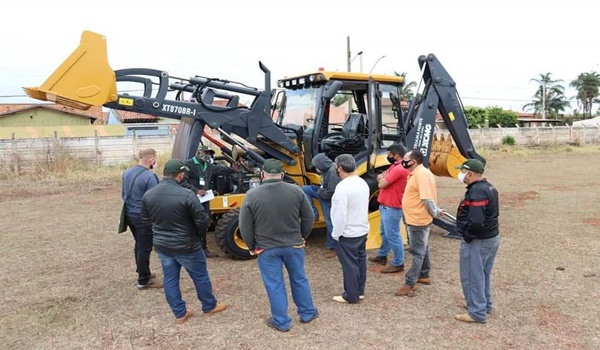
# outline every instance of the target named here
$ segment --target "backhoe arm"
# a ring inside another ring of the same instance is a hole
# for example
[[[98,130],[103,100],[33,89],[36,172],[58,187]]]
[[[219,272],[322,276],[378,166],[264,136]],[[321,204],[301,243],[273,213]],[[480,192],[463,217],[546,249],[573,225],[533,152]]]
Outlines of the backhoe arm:
[[[404,128],[406,132],[406,144],[408,148],[421,150],[424,156],[424,164],[430,168],[435,175],[456,177],[457,171],[453,168],[467,158],[478,159],[485,163],[485,159],[476,152],[468,130],[468,124],[461,101],[456,88],[456,84],[434,54],[430,54],[426,56],[420,56],[419,61],[425,85],[421,100],[417,102],[415,98],[411,99],[407,115],[404,121]],[[438,110],[452,138],[440,141],[435,134],[436,126],[436,117]],[[452,146],[452,139],[458,148],[458,154]]]

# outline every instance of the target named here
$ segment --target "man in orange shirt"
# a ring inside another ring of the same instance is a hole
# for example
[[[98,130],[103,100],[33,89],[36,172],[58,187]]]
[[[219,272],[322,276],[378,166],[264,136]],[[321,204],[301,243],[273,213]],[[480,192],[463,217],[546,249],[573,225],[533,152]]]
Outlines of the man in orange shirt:
[[[388,260],[387,257],[391,250],[395,257],[390,265],[382,269],[380,273],[398,273],[404,271],[404,247],[400,231],[400,225],[402,217],[402,199],[410,172],[406,169],[402,167],[401,162],[405,152],[403,146],[399,144],[393,144],[387,148],[387,161],[393,164],[383,173],[378,176],[378,186],[380,190],[378,197],[379,207],[381,217],[380,224],[380,231],[382,242],[376,257],[369,258],[369,261],[381,264],[386,266]]]
[[[430,266],[429,233],[434,218],[442,216],[443,210],[437,206],[437,190],[434,176],[431,171],[423,166],[424,157],[420,150],[416,149],[406,153],[403,158],[402,166],[411,172],[409,176],[402,203],[409,241],[409,253],[412,258],[412,264],[405,276],[405,284],[394,295],[399,296],[409,296],[417,289],[415,283],[430,284],[431,280],[429,276]]]

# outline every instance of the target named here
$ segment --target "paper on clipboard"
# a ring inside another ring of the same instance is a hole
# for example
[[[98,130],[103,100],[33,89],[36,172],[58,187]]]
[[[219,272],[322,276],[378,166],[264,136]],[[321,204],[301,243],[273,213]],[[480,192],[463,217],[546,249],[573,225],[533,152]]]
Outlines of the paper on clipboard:
[[[212,190],[207,190],[205,195],[203,196],[197,195],[197,196],[201,203],[204,203],[213,199],[214,199],[214,194]]]

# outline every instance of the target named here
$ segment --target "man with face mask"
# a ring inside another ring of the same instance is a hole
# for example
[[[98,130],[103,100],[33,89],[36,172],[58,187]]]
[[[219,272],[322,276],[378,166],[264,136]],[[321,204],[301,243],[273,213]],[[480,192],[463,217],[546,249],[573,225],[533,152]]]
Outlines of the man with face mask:
[[[314,185],[305,185],[301,187],[303,191],[309,199],[316,217],[318,216],[313,204],[313,199],[317,199],[321,205],[326,225],[327,234],[326,243],[326,247],[329,251],[325,255],[326,258],[332,258],[336,256],[335,250],[336,242],[332,237],[332,233],[333,227],[330,214],[331,208],[331,200],[337,185],[340,181],[340,178],[336,171],[333,161],[324,153],[319,153],[312,159],[312,163],[315,167],[318,173],[320,173],[322,182],[320,186]]]
[[[382,242],[379,250],[376,256],[368,259],[369,261],[381,264],[386,266],[388,260],[387,256],[391,251],[395,255],[391,264],[382,269],[380,273],[398,273],[404,271],[404,247],[400,231],[400,225],[402,217],[402,200],[410,171],[401,166],[402,158],[405,152],[403,146],[399,144],[393,144],[388,147],[387,152],[387,159],[392,165],[383,173],[377,177],[379,192],[378,199],[381,218],[380,223],[380,231]]]
[[[402,202],[404,217],[406,223],[409,242],[409,253],[412,258],[412,264],[405,276],[405,283],[394,295],[399,296],[410,296],[417,290],[416,283],[431,285],[430,272],[430,260],[429,237],[433,219],[443,215],[443,210],[437,206],[437,191],[435,178],[429,169],[423,166],[424,157],[420,149],[415,149],[405,154],[402,161],[402,166],[410,171],[406,188]]]
[[[201,240],[205,235],[209,219],[195,193],[185,188],[180,185],[189,170],[181,160],[171,159],[165,163],[163,181],[145,194],[142,200],[141,212],[143,224],[147,227],[152,229],[154,247],[160,259],[164,276],[163,278],[165,297],[176,319],[175,323],[182,324],[194,314],[186,308],[186,302],[182,299],[179,284],[181,266],[186,269],[194,284],[197,296],[202,305],[202,311],[207,315],[213,315],[226,309],[227,305],[218,303],[213,293]]]
[[[138,274],[137,285],[137,289],[160,288],[163,285],[155,281],[150,269],[150,257],[152,249],[152,232],[144,228],[141,221],[141,204],[143,195],[149,190],[159,183],[158,177],[150,169],[156,168],[158,156],[156,150],[150,148],[140,150],[138,154],[139,163],[123,172],[122,179],[122,188],[121,195],[124,202],[125,212],[125,221],[131,232],[135,241],[134,254],[136,265],[136,273]]]
[[[214,165],[211,161],[212,157],[211,156],[212,149],[205,145],[201,145],[198,149],[196,155],[184,163],[190,170],[181,185],[193,191],[200,196],[204,196],[210,188],[214,169]],[[210,252],[207,247],[206,241],[206,237],[202,237],[202,243],[205,254],[208,258],[214,257],[217,255]],[[205,201],[202,205],[210,219],[210,201]]]
[[[457,211],[457,230],[463,237],[460,247],[460,273],[461,283],[468,313],[456,315],[457,320],[470,323],[486,323],[487,315],[492,312],[491,285],[491,273],[499,245],[499,200],[497,190],[482,175],[484,171],[484,165],[481,161],[474,159],[469,159],[456,168],[461,170],[458,177],[462,183],[467,185],[466,193],[461,201]]]

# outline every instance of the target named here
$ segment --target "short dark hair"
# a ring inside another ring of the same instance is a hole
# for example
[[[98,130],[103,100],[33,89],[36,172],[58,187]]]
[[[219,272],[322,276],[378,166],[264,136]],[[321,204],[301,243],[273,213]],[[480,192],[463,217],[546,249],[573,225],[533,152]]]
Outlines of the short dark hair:
[[[355,160],[353,156],[349,154],[340,154],[342,155],[338,155],[335,159],[335,164],[339,166],[344,172],[349,173],[353,172],[356,168],[356,164]]]
[[[387,149],[387,151],[394,155],[398,155],[402,157],[406,154],[406,150],[404,146],[400,144],[391,144]]]
[[[420,149],[412,149],[410,153],[410,159],[414,160],[417,164],[423,164],[424,158],[423,154]]]

